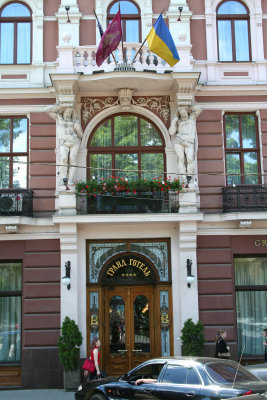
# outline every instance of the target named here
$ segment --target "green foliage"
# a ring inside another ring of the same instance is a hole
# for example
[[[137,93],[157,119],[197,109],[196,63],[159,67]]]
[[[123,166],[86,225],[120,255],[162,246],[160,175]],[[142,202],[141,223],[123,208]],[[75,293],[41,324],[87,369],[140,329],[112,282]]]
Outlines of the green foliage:
[[[113,176],[110,176],[106,178],[101,178],[100,180],[92,179],[84,182],[82,181],[76,182],[76,194],[84,193],[89,195],[93,195],[114,192],[124,191],[128,193],[145,192],[166,192],[171,191],[180,192],[183,187],[179,179],[170,180],[159,177],[151,179],[147,179],[127,180],[126,178],[122,178]]]
[[[205,342],[204,333],[204,328],[203,324],[199,321],[195,324],[190,317],[190,319],[186,320],[183,327],[182,332],[181,338],[182,344],[182,356],[201,356],[202,354]]]
[[[65,371],[73,371],[78,368],[79,354],[80,350],[79,347],[82,343],[82,336],[77,325],[75,321],[66,316],[62,324],[61,333],[62,333],[60,337],[58,342],[59,352],[59,356],[63,365]]]

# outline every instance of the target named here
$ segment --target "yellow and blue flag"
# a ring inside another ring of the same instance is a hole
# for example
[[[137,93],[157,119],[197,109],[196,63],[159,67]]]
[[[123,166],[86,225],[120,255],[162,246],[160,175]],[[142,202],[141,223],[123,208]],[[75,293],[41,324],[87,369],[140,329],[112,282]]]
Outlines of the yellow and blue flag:
[[[149,33],[146,39],[147,40],[150,51],[156,54],[169,64],[172,68],[180,59],[177,50],[172,37],[166,24],[163,18],[161,13],[160,15]]]

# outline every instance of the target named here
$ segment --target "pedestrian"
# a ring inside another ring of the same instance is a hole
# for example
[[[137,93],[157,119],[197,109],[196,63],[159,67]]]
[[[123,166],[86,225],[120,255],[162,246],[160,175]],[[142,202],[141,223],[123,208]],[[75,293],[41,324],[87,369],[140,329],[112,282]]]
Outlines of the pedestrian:
[[[227,334],[225,329],[219,329],[218,333],[216,337],[215,356],[215,358],[229,359],[230,357],[229,346],[227,346],[226,338]]]
[[[266,364],[267,362],[267,329],[264,329],[263,332],[264,342],[263,340],[264,350],[264,359]]]
[[[100,366],[99,368],[100,355],[99,348],[101,343],[99,338],[98,337],[94,337],[91,344],[90,351],[90,360],[92,360],[94,362],[95,366],[95,368],[93,372],[90,372],[90,374],[87,380],[92,380],[97,379],[101,377]],[[84,372],[84,376],[87,377],[89,372],[90,371],[85,370]]]

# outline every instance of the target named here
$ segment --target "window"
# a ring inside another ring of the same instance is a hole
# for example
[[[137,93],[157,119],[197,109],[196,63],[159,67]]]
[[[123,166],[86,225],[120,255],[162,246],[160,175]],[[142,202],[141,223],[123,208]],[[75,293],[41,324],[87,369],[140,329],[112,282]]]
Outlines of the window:
[[[161,371],[164,366],[164,362],[162,363],[154,364],[156,363],[146,365],[136,369],[128,375],[128,380],[133,381],[137,381],[135,380],[140,379],[143,377],[154,379],[158,379],[159,376]]]
[[[28,119],[24,117],[9,117],[5,118],[0,118],[0,189],[15,188],[27,188],[28,142]]]
[[[267,311],[266,307],[267,301],[267,257],[247,258],[235,257],[234,261],[235,275],[236,297],[237,332],[238,334],[238,346],[239,354],[243,353],[244,355],[257,356],[264,354],[262,331],[267,327]]]
[[[134,180],[140,178],[151,179],[158,176],[164,176],[165,164],[165,154],[164,149],[165,145],[161,135],[153,124],[147,120],[135,115],[124,114],[114,116],[105,120],[95,131],[90,140],[88,150],[88,155],[89,175],[98,178],[105,178],[110,175],[114,175]]]
[[[198,374],[195,369],[191,367],[187,367],[179,365],[168,365],[167,369],[164,375],[162,382],[166,383],[183,384],[197,385],[201,384],[201,382]]]
[[[29,64],[31,61],[31,42],[32,18],[30,9],[25,5],[18,2],[9,3],[0,10],[0,64]]]
[[[0,362],[18,362],[21,358],[21,318],[22,280],[22,264],[19,262],[0,262]]]
[[[222,363],[222,362],[218,363],[214,362],[206,364],[205,368],[208,374],[212,380],[219,384],[232,384],[233,382],[240,383],[255,381],[259,381],[259,379],[250,373],[250,372],[240,365],[237,367],[233,365],[226,361],[226,362]]]
[[[140,43],[141,34],[140,21],[141,21],[140,12],[138,7],[134,2],[128,1],[122,0],[124,1],[117,1],[111,4],[108,10],[108,14],[107,18],[108,20],[108,25],[119,10],[119,4],[120,6],[121,18],[122,22],[122,26],[123,40],[126,42],[135,42]]]
[[[227,62],[236,61],[251,61],[249,33],[249,13],[247,7],[242,3],[238,1],[225,1],[218,6],[217,11],[217,24],[218,46],[218,55],[219,61]]]
[[[257,117],[253,114],[232,114],[224,114],[225,145],[226,159],[227,185],[238,184],[257,184],[261,183],[260,170],[260,158],[259,141],[257,129]]]

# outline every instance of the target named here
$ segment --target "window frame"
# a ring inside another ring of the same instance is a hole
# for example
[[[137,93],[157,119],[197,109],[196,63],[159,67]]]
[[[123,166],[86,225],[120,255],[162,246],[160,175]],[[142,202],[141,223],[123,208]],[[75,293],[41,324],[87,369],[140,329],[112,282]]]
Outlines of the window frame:
[[[139,42],[136,43],[141,43],[141,12],[139,6],[134,2],[130,0],[127,0],[128,2],[133,4],[137,9],[138,10],[138,14],[125,14],[121,13],[122,34],[123,41],[127,43],[126,40],[126,21],[128,20],[132,20],[130,21],[136,20],[138,21],[139,29]],[[117,14],[110,14],[110,10],[114,4],[119,3],[119,0],[114,0],[109,6],[107,10],[107,27],[109,24],[115,16]]]
[[[261,185],[262,183],[261,167],[260,158],[260,145],[258,123],[258,118],[255,112],[225,112],[223,118],[223,124],[224,142],[225,162],[226,182],[226,186],[232,186],[232,184],[227,182],[229,176],[234,176],[234,174],[228,174],[227,167],[227,159],[226,155],[230,153],[240,154],[240,172],[241,184],[236,183],[236,185],[250,185],[250,184],[245,183],[244,160],[244,154],[247,153],[253,152],[257,153],[258,180],[258,183],[252,185]],[[243,148],[242,131],[242,115],[253,115],[255,118],[255,127],[256,143],[257,147],[251,148]],[[227,148],[226,128],[226,115],[239,115],[239,128],[240,148]]]
[[[9,158],[9,165],[10,163],[9,172],[9,189],[14,189],[13,185],[13,158],[16,157],[27,157],[26,180],[26,187],[21,187],[17,188],[17,186],[15,189],[24,189],[28,190],[29,188],[29,120],[27,116],[15,115],[9,116],[11,115],[7,116],[0,116],[0,119],[10,119],[11,121],[10,132],[10,150],[9,152],[1,152],[0,150],[0,158],[4,157]],[[12,149],[13,151],[13,120],[16,119],[26,119],[27,121],[27,152],[15,152],[11,151]],[[5,190],[7,189],[3,189],[1,190]]]
[[[22,326],[22,315],[23,317],[22,311],[23,307],[22,303],[23,297],[23,262],[20,258],[20,260],[6,260],[0,259],[0,264],[5,264],[20,263],[21,265],[21,289],[19,290],[0,291],[0,298],[7,297],[20,297],[21,299],[21,306],[20,315],[21,319],[20,336],[21,340],[20,349],[20,361],[0,361],[0,366],[4,364],[13,364],[11,365],[17,364],[21,364],[22,360],[22,331],[23,333]]]
[[[117,113],[109,116],[99,122],[94,129],[88,141],[87,150],[87,166],[90,167],[90,155],[93,154],[112,154],[112,165],[111,167],[112,171],[116,171],[115,160],[115,154],[138,154],[138,177],[141,178],[141,154],[150,153],[159,153],[163,154],[163,165],[164,177],[166,174],[166,157],[165,148],[166,146],[164,138],[161,132],[157,126],[150,120],[144,116],[134,113],[127,112],[123,113]],[[137,116],[137,124],[138,146],[116,146],[114,143],[114,118],[117,116]],[[140,119],[144,119],[145,120],[152,125],[159,135],[162,140],[162,145],[158,146],[141,146]],[[112,120],[111,125],[111,146],[97,146],[91,147],[91,142],[97,129],[104,123],[110,119]],[[90,168],[87,168],[87,178],[90,179]]]
[[[236,282],[236,278],[235,273],[236,275],[235,266],[235,259],[239,259],[258,258],[262,258],[266,257],[266,254],[235,254],[233,258],[234,276],[234,285],[235,293],[234,291],[235,301],[235,312],[236,316],[235,318],[236,328],[238,331],[237,310],[237,292],[260,292],[258,291],[266,292],[267,290],[267,286],[266,284],[260,285],[237,285]],[[258,358],[261,357],[259,354],[250,354],[250,355]]]
[[[248,14],[218,14],[219,9],[223,3],[226,3],[231,0],[222,0],[218,5],[216,9],[216,18],[217,40],[217,51],[218,61],[224,63],[231,63],[236,62],[240,63],[245,62],[252,62],[251,45],[250,13],[246,4],[239,0],[234,0],[242,5],[246,10]],[[248,38],[248,42],[249,60],[244,60],[236,61],[236,50],[235,29],[235,20],[247,20]],[[232,60],[224,61],[225,60],[220,60],[219,37],[218,21],[230,21],[231,25],[232,52]]]
[[[21,1],[10,1],[2,6],[0,9],[0,36],[1,34],[1,24],[4,23],[13,23],[14,25],[14,29],[13,36],[14,40],[13,51],[13,63],[2,63],[0,59],[0,65],[30,65],[32,62],[32,38],[33,26],[32,15],[32,11],[28,5]],[[20,22],[29,22],[30,24],[30,59],[29,63],[17,63],[17,31],[18,23],[22,23]],[[17,3],[21,4],[26,8],[28,9],[30,13],[30,17],[2,17],[2,13],[5,8],[13,3]]]

